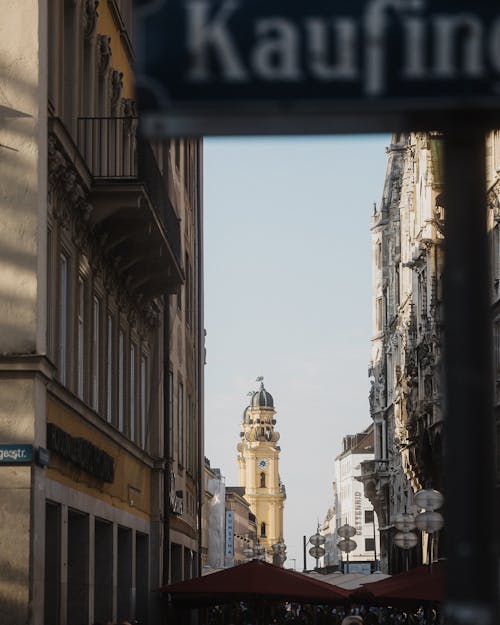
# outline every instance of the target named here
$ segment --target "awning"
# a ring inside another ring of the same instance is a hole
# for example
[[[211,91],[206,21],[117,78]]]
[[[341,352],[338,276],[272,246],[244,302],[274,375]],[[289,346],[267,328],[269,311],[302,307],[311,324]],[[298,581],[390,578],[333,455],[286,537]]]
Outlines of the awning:
[[[195,607],[205,605],[213,605],[235,601],[261,599],[302,603],[341,604],[349,602],[349,593],[344,590],[294,571],[256,560],[229,568],[204,576],[165,586],[160,589],[163,593],[168,593],[174,603],[185,604]]]
[[[432,574],[430,574],[428,565],[417,567],[378,582],[364,584],[362,587],[351,592],[351,600],[363,603],[369,603],[381,605],[418,605],[425,602],[442,602],[444,598],[444,592],[446,569],[446,564],[443,560],[432,565]]]

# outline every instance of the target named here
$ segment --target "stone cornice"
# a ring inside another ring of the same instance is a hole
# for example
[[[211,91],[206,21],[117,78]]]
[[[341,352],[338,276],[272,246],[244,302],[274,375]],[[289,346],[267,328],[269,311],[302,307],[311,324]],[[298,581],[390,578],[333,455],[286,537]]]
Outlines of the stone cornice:
[[[55,370],[55,366],[46,355],[40,354],[31,354],[27,355],[0,355],[0,372],[6,372],[19,375],[30,374],[38,374],[47,380],[52,380]]]

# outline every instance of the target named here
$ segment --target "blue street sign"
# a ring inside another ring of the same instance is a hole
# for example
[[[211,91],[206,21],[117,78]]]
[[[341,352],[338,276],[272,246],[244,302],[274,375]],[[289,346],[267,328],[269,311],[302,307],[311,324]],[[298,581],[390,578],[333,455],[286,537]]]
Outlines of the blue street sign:
[[[0,444],[0,464],[28,464],[32,462],[33,458],[33,446],[28,444]]]
[[[141,112],[158,123],[166,114],[173,119],[202,118],[223,130],[228,116],[245,117],[252,123],[269,113],[282,115],[313,111],[351,115],[358,114],[383,119],[392,113],[492,110],[500,105],[500,6],[493,2],[461,0],[290,0],[157,0],[138,3],[137,44],[139,62],[138,89]]]

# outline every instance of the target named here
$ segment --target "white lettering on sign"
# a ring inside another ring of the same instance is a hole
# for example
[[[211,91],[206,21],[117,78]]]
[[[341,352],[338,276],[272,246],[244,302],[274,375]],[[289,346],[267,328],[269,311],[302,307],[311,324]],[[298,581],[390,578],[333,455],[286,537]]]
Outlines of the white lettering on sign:
[[[234,556],[234,511],[226,511],[226,525],[225,548],[225,556],[231,558]]]
[[[26,449],[19,448],[17,449],[0,449],[0,461],[14,461],[18,462],[26,459],[28,461],[29,457]]]
[[[188,82],[205,83],[213,81],[232,83],[250,82],[256,79],[271,81],[300,82],[306,73],[320,82],[344,81],[361,82],[364,93],[371,96],[383,96],[387,86],[387,48],[389,33],[389,19],[396,20],[401,33],[402,44],[400,78],[407,81],[418,80],[450,80],[487,78],[487,63],[500,73],[500,15],[486,24],[479,16],[466,12],[453,15],[443,14],[423,14],[428,0],[368,0],[361,18],[342,16],[306,16],[299,22],[285,16],[255,18],[252,26],[254,35],[247,59],[238,46],[237,36],[231,32],[230,23],[241,4],[238,0],[225,0],[215,14],[211,15],[211,0],[187,0],[184,5],[187,16],[187,49],[190,60]]]

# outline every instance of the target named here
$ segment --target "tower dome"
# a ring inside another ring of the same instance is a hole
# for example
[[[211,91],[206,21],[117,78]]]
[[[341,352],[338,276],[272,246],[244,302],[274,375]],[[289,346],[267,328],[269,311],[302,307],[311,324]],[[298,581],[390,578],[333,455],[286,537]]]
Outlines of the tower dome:
[[[243,422],[248,424],[250,421],[250,413],[251,407],[250,405],[246,407],[243,413]]]
[[[267,408],[274,409],[274,401],[272,395],[265,389],[262,380],[260,384],[260,389],[253,394],[251,400],[251,408]]]

